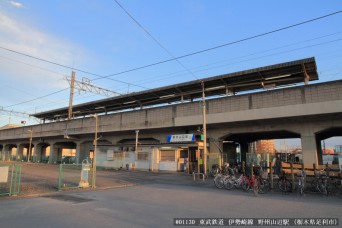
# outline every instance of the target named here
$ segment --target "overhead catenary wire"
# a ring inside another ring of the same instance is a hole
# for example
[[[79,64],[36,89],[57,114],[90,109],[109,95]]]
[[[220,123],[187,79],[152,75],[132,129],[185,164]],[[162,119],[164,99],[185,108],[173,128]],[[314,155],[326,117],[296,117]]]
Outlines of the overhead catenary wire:
[[[62,67],[70,69],[98,77],[99,78],[92,79],[91,81],[102,79],[107,79],[123,83],[126,83],[119,80],[111,79],[110,77],[138,70],[168,62],[184,58],[202,53],[210,51],[231,45],[239,43],[264,36],[268,35],[288,29],[319,20],[338,14],[342,12],[341,10],[335,12],[318,17],[298,23],[277,29],[249,37],[227,43],[213,47],[194,52],[184,55],[158,62],[139,67],[133,68],[132,69],[120,72],[106,76],[103,76],[86,71],[72,67],[61,64],[48,60],[37,57],[0,46],[0,49],[7,50],[7,51],[22,55],[31,58],[52,64]],[[60,90],[37,98],[22,102],[12,105],[5,107],[11,107],[34,101],[63,91],[69,88]],[[127,84],[134,85],[131,82]],[[136,85],[135,86],[141,87],[142,86]]]
[[[134,71],[161,64],[176,60],[176,59],[180,59],[199,54],[217,49],[235,44],[250,40],[264,36],[268,35],[288,29],[292,28],[309,23],[329,17],[338,14],[342,12],[342,10],[341,10],[322,16],[318,17],[298,23],[284,27],[267,32],[256,35],[238,40],[223,44],[209,48],[194,52],[180,56],[162,61],[135,68],[120,72],[112,74],[99,78],[94,79],[92,80],[97,80],[103,78],[107,78]]]
[[[142,24],[129,13],[117,0],[114,0],[114,1],[129,17],[134,21],[136,25],[142,29],[150,38],[170,56],[175,59],[176,62],[189,73],[197,80],[198,78],[194,73],[181,62],[162,44],[143,26],[142,25]]]
[[[259,59],[273,56],[292,52],[317,46],[328,44],[335,42],[340,42],[342,39],[334,39],[336,40],[332,40],[325,42],[318,43],[297,48],[280,52],[270,54],[256,57],[242,60],[233,62],[219,66],[204,69],[195,71],[196,72],[201,72],[226,66],[255,60]],[[165,77],[165,75],[161,75],[162,79],[155,80],[151,81],[148,81],[144,82],[144,80],[139,81],[139,85],[146,84],[156,82],[161,80],[165,80],[167,78],[173,78],[175,77],[184,75],[185,71],[181,72],[177,72],[172,74],[171,73],[169,77]],[[289,44],[276,48],[267,50],[262,52],[258,52],[243,56],[231,59],[229,60],[240,59],[246,57],[252,56],[257,54],[261,54],[273,50],[277,50],[282,48],[283,47],[289,47],[293,45],[294,44]],[[86,99],[95,95],[91,95],[86,97],[82,97],[82,99]],[[293,43],[295,44],[302,43],[306,43],[304,40],[300,42]],[[312,38],[314,39],[309,39],[312,40],[317,40],[317,38]],[[67,102],[65,100],[60,102],[61,103]],[[328,37],[326,36],[321,36],[324,37]],[[115,88],[119,88],[117,87],[112,87]],[[305,40],[308,41],[310,40]],[[43,107],[45,106],[40,106]]]
[[[143,66],[134,68],[105,76],[103,76],[83,70],[57,63],[52,61],[37,57],[24,53],[7,48],[0,46],[0,50],[1,49],[31,58],[52,64],[69,69],[81,72],[98,77],[91,80],[96,80],[108,78],[118,75],[138,70],[153,66],[183,58],[195,55],[213,50],[238,43],[257,38],[288,29],[309,23],[342,13],[342,10],[340,10],[332,13],[328,14],[308,20],[284,27],[267,32],[252,36],[238,40],[223,44],[213,47],[194,52],[173,58],[161,61]]]

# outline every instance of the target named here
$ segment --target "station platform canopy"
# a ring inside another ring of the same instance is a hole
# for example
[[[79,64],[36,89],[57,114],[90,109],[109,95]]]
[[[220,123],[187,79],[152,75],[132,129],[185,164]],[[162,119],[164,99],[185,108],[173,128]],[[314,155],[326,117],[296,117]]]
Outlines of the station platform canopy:
[[[304,59],[273,65],[211,77],[201,79],[143,91],[130,93],[76,105],[73,106],[73,118],[86,116],[97,113],[102,114],[117,112],[139,108],[145,108],[153,106],[181,102],[193,101],[202,98],[203,84],[206,98],[223,95],[224,96],[234,95],[242,92],[246,92],[261,89],[270,89],[284,86],[288,86],[300,83],[308,83],[309,81],[318,80],[318,76],[315,57]],[[30,115],[43,120],[48,120],[67,119],[69,107],[38,113]]]

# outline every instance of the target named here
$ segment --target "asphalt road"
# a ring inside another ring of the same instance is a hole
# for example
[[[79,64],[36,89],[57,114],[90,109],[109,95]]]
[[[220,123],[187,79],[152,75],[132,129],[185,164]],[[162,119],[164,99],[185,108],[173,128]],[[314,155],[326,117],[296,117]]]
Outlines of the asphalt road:
[[[255,197],[251,192],[219,190],[209,184],[204,184],[200,182],[192,183],[192,185],[165,183],[152,183],[113,189],[78,192],[63,192],[59,194],[48,195],[17,200],[0,200],[0,211],[1,227],[133,227],[174,227],[173,222],[174,218],[281,218],[335,218],[342,219],[342,197],[325,197],[313,194],[302,198],[295,194],[285,194],[271,193]]]

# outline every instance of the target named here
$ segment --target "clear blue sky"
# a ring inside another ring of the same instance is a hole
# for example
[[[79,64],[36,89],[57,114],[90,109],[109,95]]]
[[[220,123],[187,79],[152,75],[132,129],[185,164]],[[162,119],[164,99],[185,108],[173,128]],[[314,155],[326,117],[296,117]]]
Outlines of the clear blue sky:
[[[32,56],[99,75],[106,76],[164,60],[209,48],[274,30],[342,10],[342,0],[322,1],[302,0],[272,1],[180,0],[117,0],[168,52],[163,49],[126,14],[114,0],[83,0],[16,1],[0,0],[0,46]],[[122,93],[142,90],[177,83],[309,57],[315,56],[321,82],[342,79],[342,13],[338,14],[310,23],[262,37],[185,58],[180,59],[181,64],[175,61],[110,77],[114,80],[103,79],[92,81],[94,85]],[[68,84],[64,77],[71,74],[71,69],[58,66],[0,49],[0,70],[1,76],[0,105],[7,110],[34,113],[68,106],[69,93]],[[0,126],[10,123],[19,124],[25,118],[6,115],[2,113],[0,117]],[[75,96],[75,104],[103,98],[92,94],[80,93]],[[82,80],[82,76],[94,80],[97,76],[76,71],[77,80]],[[30,102],[25,102],[64,89],[65,91]],[[182,64],[193,73],[186,71]],[[36,122],[26,119],[31,124]]]

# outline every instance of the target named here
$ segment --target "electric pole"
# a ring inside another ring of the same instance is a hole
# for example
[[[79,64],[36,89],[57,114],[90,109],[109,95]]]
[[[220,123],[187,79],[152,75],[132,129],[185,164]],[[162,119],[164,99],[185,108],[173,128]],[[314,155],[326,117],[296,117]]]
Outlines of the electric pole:
[[[69,105],[68,116],[68,120],[71,120],[72,116],[72,109],[73,101],[75,80],[75,73],[73,70],[72,73],[70,84],[70,92]]]
[[[203,81],[201,82],[202,86],[202,98],[203,116],[203,135],[204,137],[203,142],[204,154],[203,163],[204,175],[207,176],[207,138],[206,121],[206,110],[205,93],[204,83]]]

